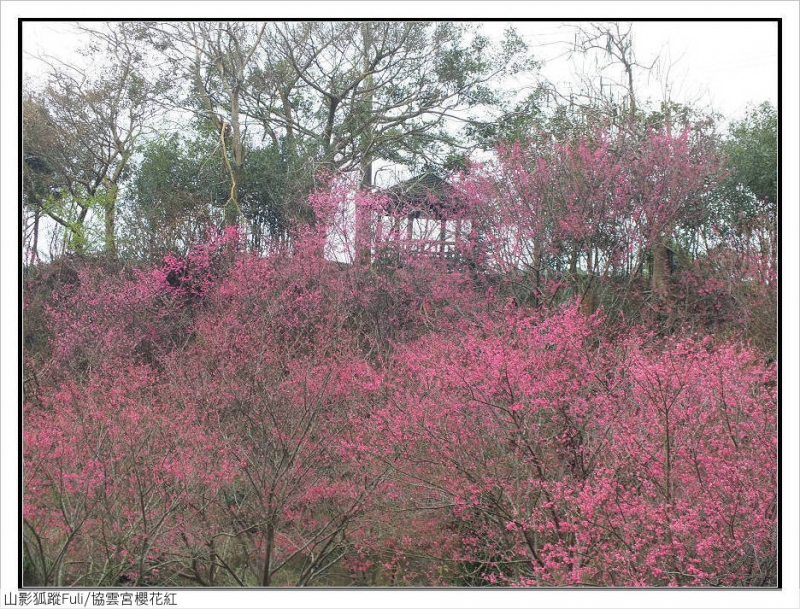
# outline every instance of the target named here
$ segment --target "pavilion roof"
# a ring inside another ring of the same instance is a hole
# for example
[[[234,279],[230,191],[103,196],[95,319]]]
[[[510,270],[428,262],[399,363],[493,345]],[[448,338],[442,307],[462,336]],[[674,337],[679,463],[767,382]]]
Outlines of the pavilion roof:
[[[389,199],[389,207],[386,211],[388,215],[407,215],[412,214],[418,217],[430,217],[438,219],[445,219],[458,213],[461,206],[452,196],[451,186],[447,180],[431,172],[425,172],[392,186],[385,191]]]

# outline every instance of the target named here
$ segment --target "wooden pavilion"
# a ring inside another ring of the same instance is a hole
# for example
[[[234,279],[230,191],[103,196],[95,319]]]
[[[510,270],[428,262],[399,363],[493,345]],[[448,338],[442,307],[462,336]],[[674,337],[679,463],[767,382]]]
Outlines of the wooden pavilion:
[[[455,255],[459,244],[469,233],[471,224],[465,213],[464,207],[453,194],[452,188],[448,181],[431,172],[426,172],[386,189],[387,201],[376,224],[375,249],[381,249],[391,245],[409,251],[449,257]]]

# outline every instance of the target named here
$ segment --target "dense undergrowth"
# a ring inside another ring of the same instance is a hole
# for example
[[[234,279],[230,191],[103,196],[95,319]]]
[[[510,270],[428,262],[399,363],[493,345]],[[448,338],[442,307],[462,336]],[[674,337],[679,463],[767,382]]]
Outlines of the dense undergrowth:
[[[713,168],[690,158],[684,141],[654,138],[632,164],[608,165],[604,143],[558,150],[558,163],[580,163],[571,186],[515,149],[496,167],[455,181],[461,208],[474,230],[450,256],[421,255],[388,239],[366,259],[330,256],[346,188],[335,184],[311,198],[319,221],[267,255],[246,251],[236,230],[213,231],[187,253],[150,266],[72,256],[26,269],[24,289],[24,584],[30,585],[120,586],[412,585],[417,586],[772,586],[776,584],[777,504],[776,274],[774,256],[752,232],[734,244],[723,230],[699,253],[660,258],[670,238],[686,228]],[[355,197],[360,210],[380,209],[380,199],[363,192]]]

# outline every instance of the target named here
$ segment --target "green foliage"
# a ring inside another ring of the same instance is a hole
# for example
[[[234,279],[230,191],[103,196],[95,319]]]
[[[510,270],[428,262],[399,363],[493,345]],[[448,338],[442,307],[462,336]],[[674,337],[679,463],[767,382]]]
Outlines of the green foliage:
[[[484,149],[490,149],[496,146],[499,141],[507,143],[528,141],[532,134],[539,132],[547,122],[544,108],[546,91],[543,87],[539,87],[522,99],[516,102],[512,108],[506,112],[495,121],[469,124],[465,129],[465,135],[471,139],[476,139]]]
[[[129,196],[131,204],[153,224],[160,222],[170,224],[187,215],[198,213],[198,208],[209,204],[222,206],[227,195],[224,179],[219,161],[214,155],[214,143],[208,139],[200,137],[191,140],[177,134],[160,137],[145,145],[141,151],[142,157],[131,183]]]
[[[88,193],[85,189],[77,187],[74,194],[59,192],[48,196],[40,203],[42,212],[52,218],[57,219],[64,231],[64,238],[67,251],[82,255],[102,250],[104,238],[102,220],[108,205],[115,200],[115,194],[112,189],[104,188],[98,190],[93,194]]]
[[[765,218],[777,218],[777,111],[771,104],[765,102],[757,107],[750,109],[743,118],[731,124],[727,138],[717,144],[726,158],[725,169],[727,174],[707,200],[708,216],[707,221],[725,229],[747,233],[757,225],[762,225]]]
[[[213,140],[199,136],[193,138],[173,134],[161,136],[143,145],[139,150],[140,160],[135,166],[126,190],[124,203],[125,223],[123,242],[129,256],[146,258],[159,256],[174,249],[180,250],[197,237],[214,216],[217,208],[225,203],[227,192],[223,171],[219,158],[215,153]]]
[[[41,208],[42,202],[48,198],[52,192],[58,190],[58,178],[53,169],[47,161],[27,152],[24,153],[23,176],[23,200],[25,205],[30,208]]]
[[[250,224],[252,234],[251,243],[256,250],[262,248],[265,239],[280,240],[286,237],[292,223],[304,216],[299,195],[304,195],[306,188],[301,168],[297,167],[297,159],[288,158],[287,154],[273,144],[264,148],[248,150],[240,190],[240,198],[243,214]]]
[[[212,137],[199,133],[193,136],[178,134],[164,135],[146,144],[140,151],[142,158],[136,167],[127,192],[127,244],[133,256],[157,257],[168,251],[181,250],[203,232],[208,224],[217,222],[230,193],[219,148]],[[251,244],[256,250],[266,246],[266,239],[279,240],[285,238],[292,223],[305,218],[303,207],[296,202],[306,193],[301,163],[292,161],[284,150],[272,144],[259,148],[245,149],[245,161],[238,190],[240,204],[244,218],[250,226]]]
[[[730,137],[723,148],[729,159],[728,165],[732,179],[760,202],[767,201],[773,206],[777,201],[777,144],[778,140],[777,125],[777,109],[767,101],[756,107],[749,109],[744,118],[733,123],[730,129]]]

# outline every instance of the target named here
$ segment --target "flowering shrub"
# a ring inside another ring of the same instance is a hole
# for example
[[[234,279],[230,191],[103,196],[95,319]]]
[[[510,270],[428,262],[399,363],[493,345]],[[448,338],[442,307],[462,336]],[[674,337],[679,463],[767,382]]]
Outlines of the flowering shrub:
[[[461,541],[451,555],[436,559],[465,565],[486,582],[519,585],[762,585],[773,581],[776,495],[776,434],[774,370],[763,370],[752,351],[731,345],[715,346],[708,340],[656,340],[634,335],[614,345],[597,335],[597,323],[570,307],[544,320],[521,315],[485,319],[479,326],[465,326],[458,335],[435,335],[410,346],[398,357],[403,363],[393,382],[396,388],[390,406],[376,413],[381,454],[399,444],[405,448],[403,463],[411,480],[424,481],[428,493],[416,500],[418,509],[427,503],[443,505],[441,531],[457,530]]]
[[[212,234],[182,257],[167,256],[159,266],[129,270],[76,259],[61,280],[47,267],[27,282],[24,426],[24,582],[33,585],[258,585],[767,586],[776,584],[777,471],[776,372],[765,330],[753,321],[775,302],[776,267],[769,246],[756,251],[752,235],[733,248],[711,248],[655,287],[640,266],[651,249],[693,212],[691,202],[714,167],[693,160],[686,137],[650,134],[637,158],[620,154],[608,134],[550,148],[536,160],[521,147],[502,151],[498,163],[455,178],[454,192],[474,224],[456,255],[446,258],[405,251],[373,260],[370,246],[386,201],[337,181],[311,196],[316,223],[296,230],[292,244],[263,256],[242,250],[236,230]],[[651,312],[628,318],[620,300],[649,306]]]

